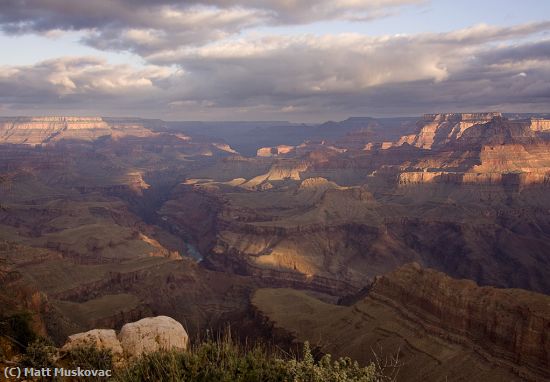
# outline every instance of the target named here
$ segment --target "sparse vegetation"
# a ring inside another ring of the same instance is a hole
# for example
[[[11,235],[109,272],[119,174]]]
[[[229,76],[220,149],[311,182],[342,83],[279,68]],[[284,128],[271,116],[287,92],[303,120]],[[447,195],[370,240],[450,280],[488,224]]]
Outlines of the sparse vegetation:
[[[30,313],[22,311],[17,312],[0,314],[0,365],[10,361],[17,356],[25,353],[28,347],[36,341],[38,337],[33,330],[31,325],[32,317]]]
[[[22,358],[21,363],[23,366],[30,367],[37,369],[51,367],[55,365],[57,350],[49,340],[39,337],[38,336],[35,340],[26,347],[25,352]]]
[[[262,381],[299,382],[366,382],[389,381],[377,364],[373,363],[363,368],[356,362],[348,358],[341,358],[333,361],[330,355],[324,355],[320,360],[316,361],[307,342],[305,343],[301,357],[297,357],[276,349],[258,343],[250,348],[233,342],[227,335],[224,339],[202,341],[186,352],[179,351],[159,352],[145,355],[118,373],[115,380],[119,382],[147,381],[248,382]]]
[[[16,346],[21,350],[23,350],[31,343],[36,340],[37,336],[32,329],[31,325],[32,317],[30,313],[26,312],[19,312],[10,315],[0,316],[0,331],[3,337],[7,338],[10,342]]]
[[[112,352],[108,349],[102,349],[92,346],[84,346],[70,350],[66,356],[66,361],[68,362],[70,370],[79,368],[87,370],[112,370],[113,368]],[[87,377],[83,380],[90,381],[103,381],[108,380],[104,377]]]
[[[290,354],[275,346],[270,346],[263,342],[243,343],[234,341],[229,330],[222,336],[215,338],[197,339],[187,351],[176,350],[151,353],[115,366],[112,351],[105,349],[100,349],[92,345],[75,348],[66,353],[60,352],[49,340],[36,335],[24,324],[26,315],[22,315],[12,320],[20,333],[18,337],[21,341],[31,341],[23,348],[17,362],[22,366],[36,368],[64,367],[69,369],[114,370],[113,380],[119,382],[152,381],[225,382],[384,382],[395,380],[385,375],[383,366],[378,361],[364,367],[347,357],[334,360],[328,353],[317,359],[308,342],[305,342],[301,354]],[[85,380],[106,381],[106,377],[86,378]]]

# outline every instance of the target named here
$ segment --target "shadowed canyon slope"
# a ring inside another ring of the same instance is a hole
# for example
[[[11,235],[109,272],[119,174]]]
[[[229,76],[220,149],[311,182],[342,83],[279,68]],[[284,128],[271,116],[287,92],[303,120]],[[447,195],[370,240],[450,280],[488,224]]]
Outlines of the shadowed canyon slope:
[[[67,335],[101,326],[113,328],[148,315],[166,314],[185,324],[192,338],[200,329],[222,327],[228,322],[250,336],[270,335],[258,317],[258,310],[271,320],[277,313],[271,306],[250,303],[250,296],[273,293],[273,308],[278,300],[312,306],[312,312],[296,310],[297,317],[321,310],[333,313],[366,336],[365,343],[387,347],[387,355],[404,339],[403,356],[426,365],[414,378],[438,378],[451,374],[460,367],[505,377],[548,375],[547,342],[548,324],[547,295],[550,291],[550,121],[524,116],[509,118],[498,113],[452,114],[429,114],[419,118],[356,118],[314,126],[279,123],[183,123],[131,118],[73,117],[21,117],[0,119],[0,278],[3,315],[23,310],[32,312],[36,329],[62,343]],[[489,287],[481,288],[468,281],[456,281],[434,271],[410,265],[382,278],[377,278],[411,262]],[[370,350],[342,344],[328,350],[343,354]],[[295,336],[299,341],[327,333],[329,327],[318,326],[318,331]],[[232,131],[243,139],[240,146],[230,144]],[[339,300],[356,302],[350,307],[327,304]],[[264,292],[264,288],[293,288],[289,291]],[[514,340],[506,340],[504,332],[514,333]],[[498,372],[495,365],[503,364],[509,369]],[[362,322],[370,315],[376,324]],[[526,327],[513,325],[519,322],[531,323]],[[423,340],[416,337],[419,333],[428,333]],[[470,302],[480,300],[485,308]],[[499,290],[491,287],[526,289]],[[506,305],[507,298],[518,305]]]
[[[401,363],[400,378],[407,381],[440,380],[481,380],[485,381],[542,380],[550,377],[550,340],[548,333],[550,322],[550,297],[517,289],[500,289],[489,287],[479,287],[472,281],[451,279],[443,274],[429,269],[424,269],[413,263],[375,280],[366,296],[349,306],[327,304],[304,293],[288,289],[259,289],[252,300],[257,313],[276,335],[302,341],[309,339],[324,352],[339,355],[349,355],[364,362],[372,361],[375,352],[381,357],[397,356]]]

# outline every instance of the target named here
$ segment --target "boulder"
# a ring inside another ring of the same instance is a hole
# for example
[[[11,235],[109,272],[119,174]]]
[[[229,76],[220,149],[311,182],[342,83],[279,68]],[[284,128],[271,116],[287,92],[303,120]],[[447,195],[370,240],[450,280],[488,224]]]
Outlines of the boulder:
[[[79,347],[88,346],[94,346],[99,349],[107,349],[111,351],[115,359],[123,356],[123,349],[118,339],[114,330],[110,329],[95,329],[87,332],[79,333],[71,335],[63,346],[61,351],[69,351]]]
[[[136,322],[125,324],[122,328],[118,336],[120,342],[127,358],[134,358],[146,353],[154,352],[160,350],[166,350],[177,349],[186,350],[188,343],[188,334],[180,323],[170,317],[164,316],[158,316],[143,319]]]

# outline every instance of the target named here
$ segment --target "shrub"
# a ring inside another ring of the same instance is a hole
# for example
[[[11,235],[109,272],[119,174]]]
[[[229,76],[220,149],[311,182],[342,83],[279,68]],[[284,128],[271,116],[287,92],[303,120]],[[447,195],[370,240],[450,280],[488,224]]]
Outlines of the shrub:
[[[113,380],[120,382],[151,381],[228,382],[378,382],[394,380],[383,374],[384,368],[379,361],[363,367],[349,358],[332,359],[331,354],[323,355],[318,361],[314,357],[308,342],[304,343],[301,357],[297,357],[260,342],[252,345],[235,343],[229,334],[224,337],[215,339],[209,338],[199,341],[188,350],[161,351],[144,355],[116,371]],[[21,360],[21,366],[40,368],[57,366],[70,369],[113,370],[112,354],[110,350],[97,348],[93,346],[84,346],[70,350],[63,359],[56,359],[57,351],[48,340],[37,338],[26,347],[26,351]],[[103,381],[107,378],[98,377],[84,379],[88,381]]]
[[[301,382],[369,382],[380,381],[386,379],[374,363],[366,367],[360,367],[357,361],[353,361],[349,357],[337,359],[333,362],[330,354],[324,355],[319,362],[315,362],[308,342],[304,343],[303,358],[301,361],[291,360],[287,362],[287,367],[292,381]]]
[[[247,351],[228,339],[216,341],[208,340],[185,352],[181,351],[159,352],[145,355],[120,373],[117,378],[118,381],[193,381],[201,382],[208,381],[230,382],[275,381],[285,381],[285,365],[277,359],[270,356],[262,346],[258,345]]]
[[[110,349],[99,349],[94,346],[90,345],[76,348],[73,349],[68,352],[67,357],[71,366],[84,368],[87,369],[112,369],[112,353]]]
[[[53,366],[56,359],[57,350],[50,341],[43,338],[38,338],[27,346],[25,353],[21,361],[22,365],[29,367],[35,368],[48,368]]]
[[[75,369],[79,366],[81,369],[96,370],[113,370],[112,353],[110,349],[101,349],[89,344],[88,346],[83,346],[72,349],[67,353],[66,358],[70,369]],[[90,381],[104,381],[108,378],[102,377],[88,377],[83,380]]]
[[[28,345],[37,339],[37,336],[34,332],[31,326],[32,317],[30,313],[26,312],[20,312],[7,316],[0,316],[0,331],[4,337],[8,338],[13,343],[18,346],[21,351],[24,351]]]
[[[357,363],[348,358],[343,358],[333,361],[330,355],[323,356],[319,361],[315,361],[308,342],[304,344],[303,354],[301,360],[273,349],[269,350],[261,344],[257,344],[249,350],[231,341],[228,337],[218,341],[207,340],[185,352],[179,351],[159,352],[145,355],[126,368],[119,372],[115,379],[121,382],[148,381],[239,382],[254,382],[259,381],[272,382],[375,382],[388,380],[377,365],[373,363],[366,367],[362,367]]]

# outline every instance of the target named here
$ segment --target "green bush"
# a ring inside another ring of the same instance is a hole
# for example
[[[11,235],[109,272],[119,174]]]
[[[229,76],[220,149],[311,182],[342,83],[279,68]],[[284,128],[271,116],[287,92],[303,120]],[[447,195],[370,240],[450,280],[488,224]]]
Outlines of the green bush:
[[[112,353],[110,349],[99,349],[94,346],[89,345],[76,348],[69,351],[67,355],[67,359],[72,367],[80,367],[84,369],[112,369]]]
[[[31,326],[32,317],[30,313],[26,312],[21,312],[6,316],[0,316],[0,333],[11,342],[19,347],[22,352],[28,345],[37,339],[37,336],[34,332]]]
[[[299,382],[368,382],[379,381],[385,379],[383,375],[374,363],[366,367],[360,367],[358,363],[346,357],[333,361],[330,354],[324,355],[319,362],[315,362],[307,341],[304,345],[303,358],[301,361],[291,360],[286,363],[292,381]]]
[[[50,341],[43,338],[38,338],[28,345],[21,361],[22,365],[36,369],[53,367],[56,359],[57,350]]]
[[[343,358],[333,361],[330,355],[323,356],[319,361],[315,361],[308,343],[304,344],[303,354],[301,360],[273,349],[269,350],[264,346],[256,345],[249,350],[231,341],[229,337],[218,341],[207,340],[185,352],[180,351],[160,352],[145,355],[118,373],[115,379],[120,382],[147,381],[239,382],[276,382],[375,382],[388,380],[374,363],[366,367],[361,367],[355,362],[348,358]]]
[[[110,349],[100,349],[94,346],[90,345],[88,346],[82,346],[71,350],[67,353],[65,358],[69,365],[69,369],[75,369],[79,367],[82,369],[95,370],[113,370],[112,353]],[[82,380],[91,381],[104,381],[108,378],[102,377],[88,377]]]
[[[285,372],[284,364],[277,359],[268,356],[267,351],[259,345],[247,351],[235,344],[229,339],[218,341],[208,340],[186,352],[179,351],[159,352],[145,355],[117,375],[117,381],[217,381],[221,382],[286,381],[283,377]]]
[[[37,368],[52,367],[61,367],[72,369],[115,370],[114,381],[123,382],[152,381],[227,382],[378,382],[394,380],[385,375],[379,362],[363,367],[349,358],[341,358],[334,360],[327,354],[316,360],[312,353],[309,343],[305,343],[300,357],[286,353],[277,348],[267,346],[262,342],[251,345],[245,345],[234,342],[229,334],[221,338],[198,341],[186,351],[164,351],[147,354],[117,370],[113,364],[111,351],[90,346],[81,347],[71,350],[61,359],[57,359],[57,349],[46,339],[36,338],[27,345],[21,361],[21,366]],[[106,378],[98,377],[94,381],[104,381]]]

